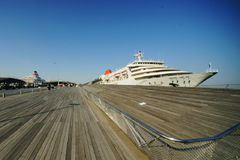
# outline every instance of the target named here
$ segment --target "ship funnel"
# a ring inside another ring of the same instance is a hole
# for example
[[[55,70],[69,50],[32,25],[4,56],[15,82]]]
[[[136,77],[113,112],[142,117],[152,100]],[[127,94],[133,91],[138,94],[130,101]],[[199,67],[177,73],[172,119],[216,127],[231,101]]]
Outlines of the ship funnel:
[[[38,71],[34,71],[34,73],[32,73],[33,76],[38,77],[39,76],[37,72]]]
[[[113,72],[109,69],[105,71],[105,75],[111,74]]]

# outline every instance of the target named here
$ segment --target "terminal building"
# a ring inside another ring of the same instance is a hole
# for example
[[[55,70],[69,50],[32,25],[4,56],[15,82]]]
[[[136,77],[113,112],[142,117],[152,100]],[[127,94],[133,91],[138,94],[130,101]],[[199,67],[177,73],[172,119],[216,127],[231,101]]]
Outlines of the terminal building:
[[[45,83],[50,84],[54,86],[62,87],[66,86],[71,87],[75,86],[78,84],[71,82],[67,81],[63,81],[60,80],[56,81],[48,81]]]
[[[22,80],[14,78],[6,77],[0,77],[0,89],[10,89],[23,88],[26,82]]]
[[[63,81],[59,80],[55,81],[47,81],[41,78],[37,72],[38,71],[34,71],[32,74],[23,78],[19,79],[7,77],[0,77],[0,89],[13,89],[31,87],[29,88],[36,87],[47,87],[49,84],[56,87],[62,87],[66,86],[71,87],[76,86],[76,83],[71,82],[67,81]]]

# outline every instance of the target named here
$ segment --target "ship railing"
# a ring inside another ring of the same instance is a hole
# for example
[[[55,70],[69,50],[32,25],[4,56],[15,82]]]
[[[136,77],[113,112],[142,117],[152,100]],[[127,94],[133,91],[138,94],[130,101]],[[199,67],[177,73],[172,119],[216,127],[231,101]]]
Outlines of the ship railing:
[[[220,160],[222,159],[227,160],[231,160],[235,159],[240,158],[240,123],[237,124],[229,128],[221,133],[211,137],[207,137],[192,139],[180,139],[169,136],[162,133],[157,130],[151,126],[122,110],[117,106],[99,97],[93,93],[84,88],[81,88],[82,93],[90,100],[94,102],[97,106],[107,114],[111,120],[113,120],[132,141],[144,152],[153,160],[216,160]]]
[[[210,68],[206,70],[207,74],[209,72],[218,72],[218,69],[214,69]]]
[[[240,84],[236,84],[235,82],[235,84],[231,83],[228,83],[224,84],[213,84],[205,85],[201,85],[198,87],[207,88],[219,88],[234,89],[240,89]]]
[[[27,88],[15,89],[7,90],[3,89],[5,90],[0,90],[0,98],[3,98],[14,95],[19,95],[27,93],[40,92],[48,89],[45,87],[43,88]]]

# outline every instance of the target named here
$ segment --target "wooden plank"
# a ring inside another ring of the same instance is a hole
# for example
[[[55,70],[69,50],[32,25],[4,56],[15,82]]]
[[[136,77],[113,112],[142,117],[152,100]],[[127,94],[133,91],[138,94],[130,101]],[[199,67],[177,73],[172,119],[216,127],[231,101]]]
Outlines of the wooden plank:
[[[41,93],[25,94],[18,96],[7,97],[5,100],[0,102],[0,120],[4,120],[0,124],[0,159],[8,160],[17,159],[21,160],[36,159],[85,159],[89,160],[96,159],[112,160],[117,159],[139,159],[134,157],[142,157],[138,155],[143,155],[143,159],[147,159],[146,156],[139,151],[133,156],[128,157],[123,155],[131,153],[131,151],[126,144],[124,150],[120,149],[126,140],[122,142],[121,138],[115,139],[110,136],[115,133],[112,131],[110,135],[106,130],[111,130],[109,125],[104,127],[99,122],[102,116],[106,116],[102,113],[101,115],[95,113],[96,110],[92,108],[90,110],[91,105],[87,104],[81,94],[79,88],[62,88],[54,91],[46,91]],[[133,143],[132,145],[136,147]]]
[[[240,106],[239,108],[240,100],[240,90],[232,89],[219,89],[197,88],[184,88],[164,87],[142,86],[131,86],[99,85],[83,86],[85,88],[106,100],[116,105],[123,110],[138,118],[163,133],[174,137],[182,139],[204,137],[213,136],[240,122]],[[141,102],[145,102],[145,105],[140,105]]]

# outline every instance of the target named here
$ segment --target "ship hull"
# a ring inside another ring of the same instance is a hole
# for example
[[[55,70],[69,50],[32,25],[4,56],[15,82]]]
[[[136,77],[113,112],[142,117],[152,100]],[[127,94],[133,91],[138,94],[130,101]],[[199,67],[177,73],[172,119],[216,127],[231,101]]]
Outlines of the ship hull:
[[[217,73],[218,72],[208,72],[204,73],[200,73],[192,74],[176,75],[160,77],[153,78],[149,78],[143,79],[145,78],[139,79],[137,79],[137,80],[132,77],[127,79],[111,82],[101,83],[103,84],[107,84],[126,85],[135,85],[154,86],[168,86],[187,87],[195,87],[202,83],[203,82]]]

